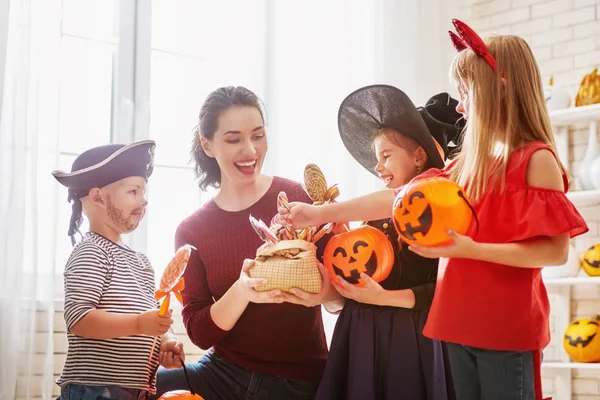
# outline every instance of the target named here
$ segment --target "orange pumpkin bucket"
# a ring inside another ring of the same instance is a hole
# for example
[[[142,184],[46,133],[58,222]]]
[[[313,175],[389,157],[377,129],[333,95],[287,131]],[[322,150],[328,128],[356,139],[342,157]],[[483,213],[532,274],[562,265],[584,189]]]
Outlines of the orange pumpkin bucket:
[[[329,241],[325,249],[323,257],[323,264],[328,270],[331,277],[334,281],[336,276],[340,276],[350,283],[360,287],[366,284],[360,277],[360,273],[365,273],[378,283],[384,280],[390,275],[394,260],[394,253],[393,248],[386,235],[379,230],[369,225],[365,225],[334,236]]]
[[[465,235],[475,214],[464,190],[451,180],[438,177],[415,181],[406,185],[396,196],[393,207],[393,220],[394,226],[401,239],[408,244],[417,244],[425,246],[443,245],[451,241],[447,233],[447,229],[451,229],[460,235]]]

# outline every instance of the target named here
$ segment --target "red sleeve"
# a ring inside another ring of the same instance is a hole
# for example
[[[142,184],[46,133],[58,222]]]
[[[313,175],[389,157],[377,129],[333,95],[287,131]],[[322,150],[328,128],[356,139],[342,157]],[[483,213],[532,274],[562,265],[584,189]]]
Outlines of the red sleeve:
[[[187,267],[183,276],[185,281],[185,288],[182,292],[183,300],[183,306],[182,315],[185,328],[192,343],[202,349],[207,350],[217,343],[230,333],[227,331],[223,330],[214,323],[210,313],[210,309],[214,301],[208,285],[205,268],[197,252],[193,251],[190,257]],[[175,236],[175,248],[177,249],[185,244],[193,244],[186,234],[185,230],[180,226],[177,230]]]

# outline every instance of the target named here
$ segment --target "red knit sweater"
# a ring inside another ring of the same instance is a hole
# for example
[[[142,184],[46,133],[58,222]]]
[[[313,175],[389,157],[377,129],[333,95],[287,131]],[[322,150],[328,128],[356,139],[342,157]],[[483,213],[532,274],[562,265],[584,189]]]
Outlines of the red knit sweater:
[[[250,370],[302,381],[319,382],[328,356],[320,306],[309,308],[288,303],[278,304],[260,304],[250,303],[234,327],[229,331],[221,330],[210,317],[210,308],[238,279],[244,258],[253,258],[262,242],[249,223],[250,214],[268,224],[277,211],[277,195],[281,190],[287,193],[289,201],[311,202],[299,183],[276,177],[267,193],[248,209],[237,212],[230,212],[220,209],[212,199],[181,223],[177,230],[175,242],[176,248],[188,243],[196,247],[198,251],[193,253],[184,275],[186,287],[183,293],[184,307],[182,313],[185,326],[191,341],[202,349],[212,348],[228,362]],[[325,242],[321,241],[318,245],[319,249],[323,249]]]

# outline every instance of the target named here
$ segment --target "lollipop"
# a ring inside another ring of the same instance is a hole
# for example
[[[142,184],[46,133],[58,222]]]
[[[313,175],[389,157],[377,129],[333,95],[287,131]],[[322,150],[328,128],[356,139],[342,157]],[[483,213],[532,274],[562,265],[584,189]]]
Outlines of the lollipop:
[[[314,164],[309,164],[305,167],[304,176],[304,186],[305,190],[315,205],[325,204],[331,202],[335,202],[335,198],[339,196],[340,192],[336,185],[328,187],[324,175],[318,166]]]
[[[257,234],[263,241],[272,243],[273,244],[278,242],[279,240],[275,234],[270,230],[262,220],[258,220],[251,215],[250,214],[249,219],[251,225]]]
[[[281,225],[283,226],[283,230],[282,234],[285,240],[291,240],[296,237],[295,233],[292,229],[292,226],[289,218],[282,217],[280,220]],[[277,207],[278,211],[285,210],[289,215],[290,208],[287,196],[285,192],[279,192],[277,199]]]
[[[183,302],[181,292],[184,288],[184,280],[182,277],[194,247],[190,245],[185,245],[178,249],[163,273],[160,283],[159,288],[155,293],[156,300],[159,301],[164,298],[159,311],[159,316],[164,316],[169,308],[171,296],[171,292],[182,305]]]

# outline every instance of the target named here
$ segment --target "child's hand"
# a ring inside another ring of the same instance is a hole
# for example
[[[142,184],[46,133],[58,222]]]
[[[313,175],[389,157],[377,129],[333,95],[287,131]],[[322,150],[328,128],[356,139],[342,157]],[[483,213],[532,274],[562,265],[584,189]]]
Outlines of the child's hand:
[[[448,230],[448,235],[452,241],[450,244],[441,246],[425,246],[414,244],[409,246],[409,250],[425,258],[473,258],[473,255],[476,254],[477,248],[477,242],[468,236],[458,234],[452,230]]]
[[[160,365],[167,369],[178,368],[182,367],[181,361],[185,362],[185,353],[183,347],[183,343],[179,340],[175,338],[172,338],[165,341],[161,344],[159,355],[159,361]]]
[[[349,283],[340,276],[336,276],[336,289],[343,297],[351,299],[361,303],[377,305],[383,305],[380,302],[386,291],[382,286],[365,273],[361,273],[360,278],[367,284],[362,287],[355,286]]]
[[[248,271],[254,264],[254,260],[246,259],[243,264],[239,279],[236,284],[242,297],[246,300],[253,303],[283,303],[283,298],[280,290],[273,290],[260,292],[255,290],[255,288],[266,285],[268,280],[261,278],[251,278]]]
[[[137,317],[137,330],[139,334],[143,334],[151,336],[159,336],[165,334],[173,323],[173,319],[171,318],[172,310],[170,310],[164,317],[160,317],[158,308],[141,313]]]
[[[282,209],[281,215],[288,217],[291,221],[294,229],[300,229],[313,226],[319,226],[329,221],[323,221],[321,215],[322,207],[300,202],[293,202],[289,204],[290,206],[290,211],[288,215],[286,215],[286,211]]]

